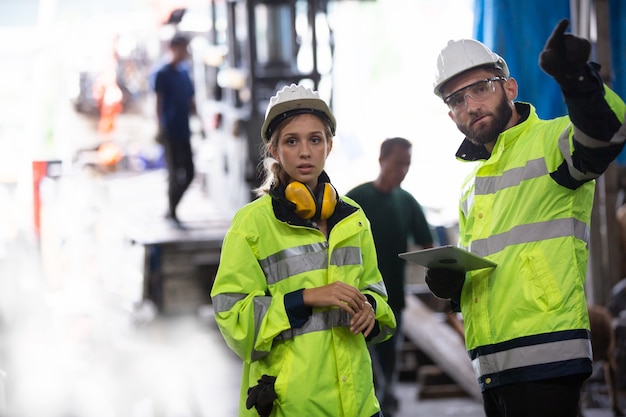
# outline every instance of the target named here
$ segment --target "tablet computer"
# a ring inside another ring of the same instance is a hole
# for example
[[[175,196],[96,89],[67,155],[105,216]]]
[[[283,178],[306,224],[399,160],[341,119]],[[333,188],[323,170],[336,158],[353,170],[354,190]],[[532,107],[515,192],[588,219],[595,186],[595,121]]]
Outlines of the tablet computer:
[[[401,253],[398,256],[406,260],[410,261],[428,268],[446,268],[455,270],[466,271],[487,268],[492,268],[497,266],[497,264],[485,258],[479,256],[463,249],[452,245],[431,248],[409,252]]]

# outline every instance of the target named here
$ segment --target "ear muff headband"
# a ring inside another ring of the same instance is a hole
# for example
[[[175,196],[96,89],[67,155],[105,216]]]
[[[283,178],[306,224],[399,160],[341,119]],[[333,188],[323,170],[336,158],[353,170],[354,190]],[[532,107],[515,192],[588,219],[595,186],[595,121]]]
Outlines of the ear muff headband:
[[[295,212],[298,216],[304,219],[318,218],[324,220],[330,217],[334,212],[337,201],[337,193],[334,187],[329,183],[322,183],[318,184],[315,195],[308,185],[297,181],[293,181],[286,186],[285,193],[285,197],[290,201],[296,205]]]
[[[323,220],[327,219],[334,213],[337,202],[337,193],[334,187],[329,183],[320,183],[317,188],[318,189],[317,202],[317,213],[319,218]]]

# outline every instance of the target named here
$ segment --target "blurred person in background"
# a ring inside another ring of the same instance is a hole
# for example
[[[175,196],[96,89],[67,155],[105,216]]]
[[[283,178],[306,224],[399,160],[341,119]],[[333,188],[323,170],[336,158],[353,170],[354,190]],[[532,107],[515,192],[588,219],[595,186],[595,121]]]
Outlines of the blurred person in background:
[[[227,344],[243,361],[239,416],[286,417],[318,416],[380,417],[380,407],[375,394],[371,361],[367,346],[389,339],[396,325],[393,313],[388,304],[385,286],[378,268],[374,243],[367,217],[352,200],[338,195],[323,167],[332,148],[336,125],[335,117],[318,93],[301,85],[292,84],[280,90],[270,100],[261,134],[265,147],[265,181],[257,191],[260,196],[237,212],[223,242],[219,267],[211,293],[217,324]]]
[[[517,102],[518,84],[510,75],[506,62],[482,43],[469,39],[448,42],[438,57],[434,92],[448,107],[448,114],[465,137],[456,155],[460,160],[474,161],[475,167],[462,188],[459,210],[459,246],[497,263],[496,267],[463,272],[440,268],[426,270],[426,283],[436,296],[449,300],[462,312],[466,346],[481,389],[486,417],[578,417],[582,383],[592,373],[592,354],[585,288],[591,216],[596,181],[623,148],[626,135],[624,120],[626,106],[621,98],[603,84],[598,65],[588,61],[592,44],[587,40],[565,32],[570,21],[563,19],[556,26],[539,57],[539,66],[559,84],[569,115],[541,121],[531,103]]]
[[[395,383],[398,377],[397,366],[397,353],[402,337],[401,333],[402,313],[405,306],[405,261],[397,255],[407,251],[409,239],[422,248],[434,247],[434,240],[421,206],[412,195],[401,187],[410,167],[412,146],[411,142],[404,138],[396,137],[383,140],[381,145],[379,158],[380,170],[376,180],[360,184],[346,194],[360,205],[371,223],[379,267],[388,292],[388,302],[395,315],[398,330],[389,340],[371,347],[377,393],[385,417],[392,417],[398,408],[398,401],[395,395]]]
[[[190,117],[196,113],[194,87],[185,61],[187,60],[189,40],[186,36],[178,34],[171,39],[170,44],[171,59],[157,71],[154,80],[154,90],[156,94],[156,111],[159,125],[157,139],[163,146],[166,165],[168,172],[168,211],[166,217],[177,227],[184,228],[177,214],[177,208],[184,194],[194,179],[195,171],[191,142]]]

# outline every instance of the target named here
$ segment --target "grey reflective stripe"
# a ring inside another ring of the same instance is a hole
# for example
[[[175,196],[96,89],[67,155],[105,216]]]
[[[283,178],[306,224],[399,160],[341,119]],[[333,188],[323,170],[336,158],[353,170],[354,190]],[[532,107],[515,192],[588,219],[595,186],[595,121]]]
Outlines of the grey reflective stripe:
[[[328,330],[334,327],[349,327],[351,318],[349,314],[343,310],[336,308],[334,309],[315,313],[311,315],[309,319],[302,327],[289,329],[282,332],[274,339],[277,340],[283,340],[290,339],[296,336],[308,333],[319,331]]]
[[[225,293],[221,294],[218,294],[212,297],[212,302],[215,314],[231,310],[234,305],[239,301],[243,300],[246,296],[245,294],[233,293]]]
[[[578,129],[574,126],[574,140],[579,143],[589,148],[599,148],[622,144],[626,141],[626,122],[620,128],[613,136],[609,142],[596,139],[591,137]]]
[[[511,369],[558,362],[567,360],[591,358],[592,354],[591,345],[589,339],[572,339],[567,340],[515,348],[500,352],[480,356],[472,361],[472,366],[477,377],[505,371]]]
[[[500,176],[476,177],[475,182],[475,195],[482,195],[493,194],[504,189],[519,185],[521,181],[540,177],[548,174],[547,166],[543,158],[528,160],[525,166],[508,170]]]
[[[246,298],[246,294],[232,293],[216,294],[212,299],[215,313],[230,311],[237,302]],[[254,341],[256,341],[262,321],[266,314],[272,299],[271,297],[265,296],[253,297],[254,319]],[[251,354],[251,359],[254,361],[266,356],[269,352],[261,352],[253,350]]]
[[[626,121],[625,121],[620,128],[612,138],[611,141],[612,144],[620,144],[626,142]],[[626,114],[625,117],[626,119]]]
[[[320,242],[307,245],[299,246],[286,249],[259,261],[265,273],[268,285],[274,284],[293,275],[309,271],[328,268],[327,257],[328,242]]]
[[[370,290],[382,296],[386,297],[388,296],[387,294],[386,287],[383,281],[378,282],[380,283],[372,284],[368,285],[365,289]]]
[[[561,135],[558,142],[559,149],[567,165],[570,176],[577,181],[583,181],[595,179],[599,177],[602,173],[588,172],[586,173],[581,171],[574,167],[574,165],[570,149],[569,134],[568,128],[566,128]],[[588,142],[592,139],[576,128],[575,129],[576,140],[582,144],[586,141]]]
[[[263,319],[267,313],[270,304],[272,300],[272,297],[266,296],[259,297],[254,297],[253,301],[254,309],[254,343],[255,345]],[[251,355],[252,361],[256,361],[270,353],[268,352],[260,352],[253,349]]]
[[[573,236],[589,244],[590,234],[588,225],[582,221],[572,218],[563,218],[534,223],[519,225],[504,233],[496,234],[484,239],[479,239],[472,241],[471,248],[465,248],[481,256],[486,256],[500,251],[511,245],[540,241],[555,238]]]
[[[393,334],[394,330],[392,329],[388,326],[383,326],[380,330],[379,334],[378,334],[374,337],[368,341],[368,345],[378,344],[386,339],[386,337]]]
[[[359,247],[342,247],[335,249],[331,255],[331,259],[330,261],[331,265],[341,266],[350,265],[360,265],[362,261],[361,251]]]
[[[282,251],[265,259],[259,261],[265,273],[268,285],[275,284],[290,277],[301,273],[328,268],[328,245],[326,242],[318,243],[290,248]],[[335,266],[358,265],[362,264],[361,250],[357,247],[340,247],[332,251],[330,263]]]
[[[465,216],[466,217],[468,216],[470,195],[468,197],[461,202],[461,209]]]

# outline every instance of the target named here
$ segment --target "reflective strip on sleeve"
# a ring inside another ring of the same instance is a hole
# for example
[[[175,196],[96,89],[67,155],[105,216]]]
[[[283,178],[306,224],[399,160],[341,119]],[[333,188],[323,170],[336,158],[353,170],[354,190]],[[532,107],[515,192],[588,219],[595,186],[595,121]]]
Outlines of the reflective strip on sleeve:
[[[394,333],[394,329],[393,329],[388,326],[383,326],[380,330],[380,331],[376,337],[374,337],[368,341],[369,346],[370,345],[377,344],[385,340],[388,336],[393,334]]]
[[[272,300],[272,297],[266,296],[260,297],[254,297],[253,301],[254,305],[254,340],[255,342],[253,346],[257,344],[256,343],[262,322],[269,308],[269,306]],[[269,352],[263,351],[257,351],[253,349],[251,355],[252,361],[256,361],[269,354]]]
[[[599,177],[601,173],[589,172],[585,173],[577,169],[574,165],[570,149],[569,133],[568,129],[565,129],[559,138],[558,145],[561,153],[567,166],[569,174],[575,181],[585,181],[595,179]],[[592,140],[576,128],[576,140],[583,144]],[[605,142],[607,147],[610,143]]]
[[[281,332],[274,340],[287,340],[305,334],[320,331],[324,331],[339,327],[349,327],[351,318],[349,314],[343,310],[336,308],[334,309],[315,313],[311,315],[309,319],[302,327],[289,329]],[[377,343],[385,339],[389,335],[393,333],[393,329],[384,325],[378,335],[368,343]]]
[[[365,289],[365,290],[369,290],[374,292],[384,297],[385,297],[389,296],[387,294],[386,287],[383,281],[380,281],[380,282],[373,284],[368,285]]]
[[[236,303],[246,298],[247,294],[231,293],[216,294],[212,299],[214,310],[216,314],[230,311]],[[253,301],[254,315],[254,341],[256,342],[262,321],[266,314],[272,299],[272,297],[264,296],[259,297],[254,297]],[[260,352],[253,349],[251,356],[252,360],[254,361],[266,356],[269,352]]]
[[[575,127],[574,128],[574,137],[575,141],[579,143],[588,148],[600,148],[623,144],[626,140],[626,123],[624,123],[616,133],[612,137],[610,141],[604,141],[593,138],[583,132]]]
[[[212,302],[215,314],[228,311],[232,309],[235,304],[239,301],[243,300],[246,296],[245,294],[235,293],[225,293],[221,294],[218,294],[212,297]]]
[[[308,320],[302,327],[289,329],[282,332],[276,337],[276,340],[283,340],[290,339],[296,336],[308,333],[319,331],[328,330],[334,327],[349,327],[351,317],[347,312],[338,308],[329,310],[313,313]]]

